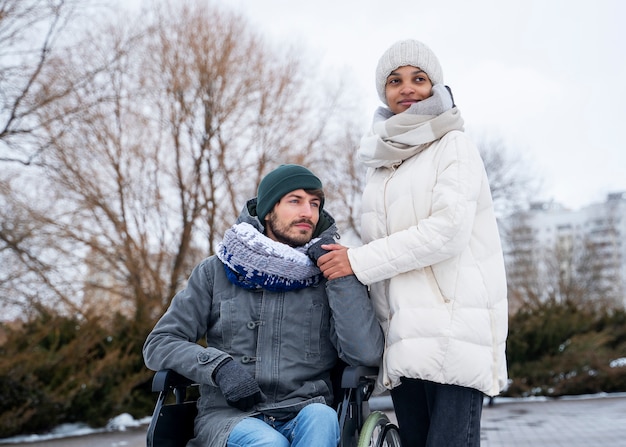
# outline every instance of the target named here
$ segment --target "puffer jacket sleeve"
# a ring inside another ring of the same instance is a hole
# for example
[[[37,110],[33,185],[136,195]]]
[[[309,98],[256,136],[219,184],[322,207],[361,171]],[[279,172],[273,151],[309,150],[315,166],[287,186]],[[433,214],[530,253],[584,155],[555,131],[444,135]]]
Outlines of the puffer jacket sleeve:
[[[206,259],[194,269],[188,281],[187,287],[174,297],[166,313],[162,316],[148,336],[143,348],[143,355],[146,366],[152,370],[171,369],[198,383],[216,385],[212,377],[214,369],[224,360],[229,357],[226,353],[214,348],[205,348],[196,343],[206,334],[212,298],[212,277],[209,263]]]
[[[331,311],[331,337],[341,359],[352,366],[362,365],[367,366],[379,366],[384,346],[382,330],[376,318],[368,293],[366,286],[359,282],[354,274],[328,281],[325,286]]]
[[[448,134],[441,143],[442,147],[438,148],[441,152],[436,165],[436,182],[433,189],[430,215],[417,220],[416,224],[408,228],[393,232],[387,236],[376,239],[362,246],[348,249],[348,255],[353,271],[361,282],[369,285],[408,271],[433,265],[458,255],[469,243],[482,184],[486,180],[483,163],[476,147],[465,135],[455,131],[452,136]],[[424,197],[412,197],[417,201],[424,200]],[[389,222],[394,216],[384,216]],[[406,178],[407,182],[420,180]],[[406,188],[412,188],[408,182]]]

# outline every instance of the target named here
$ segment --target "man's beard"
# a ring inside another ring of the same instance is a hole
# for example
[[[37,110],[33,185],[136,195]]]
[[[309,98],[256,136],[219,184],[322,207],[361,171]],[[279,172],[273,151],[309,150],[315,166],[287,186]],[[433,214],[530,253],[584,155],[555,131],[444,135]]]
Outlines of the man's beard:
[[[296,247],[304,245],[309,242],[312,238],[311,236],[315,229],[313,222],[307,219],[302,219],[290,222],[289,224],[279,224],[276,214],[272,212],[269,215],[269,220],[266,222],[277,241],[288,245],[292,247]],[[312,228],[311,231],[299,230],[297,234],[289,234],[289,230],[295,225],[300,223],[306,223],[310,224]]]

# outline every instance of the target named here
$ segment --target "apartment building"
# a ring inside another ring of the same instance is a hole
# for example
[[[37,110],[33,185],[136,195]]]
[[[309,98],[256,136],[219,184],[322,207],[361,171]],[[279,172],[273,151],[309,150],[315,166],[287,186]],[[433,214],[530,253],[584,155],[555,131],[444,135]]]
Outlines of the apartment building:
[[[587,299],[602,299],[626,306],[626,191],[608,194],[605,201],[589,205],[577,210],[568,209],[555,202],[534,202],[527,211],[521,212],[501,222],[503,241],[508,272],[509,288],[517,293],[534,294],[540,299],[550,297],[562,298],[576,294]]]

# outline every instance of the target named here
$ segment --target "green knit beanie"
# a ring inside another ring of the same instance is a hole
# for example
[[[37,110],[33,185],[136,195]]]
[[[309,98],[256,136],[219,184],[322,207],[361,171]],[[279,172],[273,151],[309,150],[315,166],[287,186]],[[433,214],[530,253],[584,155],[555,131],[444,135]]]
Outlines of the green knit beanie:
[[[281,199],[285,195],[293,191],[300,189],[310,190],[311,189],[322,189],[322,182],[309,170],[303,166],[292,164],[286,164],[280,166],[266,175],[259,184],[257,194],[257,204],[256,209],[259,220],[264,223],[265,217]],[[323,198],[319,210],[321,214],[324,203]]]

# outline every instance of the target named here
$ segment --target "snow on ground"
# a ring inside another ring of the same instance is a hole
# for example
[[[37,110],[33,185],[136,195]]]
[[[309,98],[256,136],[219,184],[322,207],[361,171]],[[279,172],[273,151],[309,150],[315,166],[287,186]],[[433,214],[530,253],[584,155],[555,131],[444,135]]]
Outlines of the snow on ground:
[[[137,427],[144,425],[148,425],[151,417],[142,418],[138,420],[133,418],[130,414],[124,413],[110,420],[104,428],[90,428],[88,425],[80,423],[68,424],[63,424],[48,433],[44,434],[21,435],[9,438],[0,439],[0,444],[27,443],[44,441],[54,439],[58,439],[78,436],[82,436],[97,433],[117,431],[124,431],[128,428]]]

